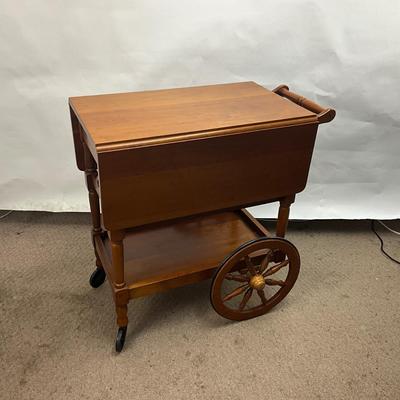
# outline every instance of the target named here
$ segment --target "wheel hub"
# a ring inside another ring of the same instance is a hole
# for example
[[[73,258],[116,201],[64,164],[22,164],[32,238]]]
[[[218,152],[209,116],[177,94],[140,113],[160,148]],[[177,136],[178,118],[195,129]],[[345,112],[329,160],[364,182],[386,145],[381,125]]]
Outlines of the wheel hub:
[[[265,280],[263,276],[259,274],[255,275],[251,278],[249,283],[252,288],[256,290],[260,290],[264,289],[265,285]]]

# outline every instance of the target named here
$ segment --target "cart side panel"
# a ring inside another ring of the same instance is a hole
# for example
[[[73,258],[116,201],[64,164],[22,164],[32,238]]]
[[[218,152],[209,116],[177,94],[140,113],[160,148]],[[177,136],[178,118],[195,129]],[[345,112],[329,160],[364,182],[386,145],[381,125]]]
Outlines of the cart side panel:
[[[291,194],[297,193],[303,190],[306,184],[317,128],[316,124],[267,130],[214,138],[125,150],[104,152],[98,154],[101,197],[104,224],[107,229],[120,229],[212,211],[236,208],[260,204]]]

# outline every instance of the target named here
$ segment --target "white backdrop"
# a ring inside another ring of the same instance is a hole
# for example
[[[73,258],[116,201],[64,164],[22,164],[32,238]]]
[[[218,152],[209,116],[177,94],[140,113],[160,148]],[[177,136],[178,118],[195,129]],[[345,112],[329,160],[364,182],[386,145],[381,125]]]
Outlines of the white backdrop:
[[[300,0],[186,0],[103,1],[99,0],[0,0],[0,158],[0,209],[20,209],[66,211],[89,210],[82,174],[76,170],[67,102],[69,96],[253,80],[269,88],[285,82],[293,90],[337,110],[337,117],[331,124],[320,126],[308,184],[305,191],[299,195],[291,213],[292,218],[400,218],[400,89],[400,2],[396,0],[375,1],[369,0],[310,1]],[[257,217],[275,216],[276,207],[265,206],[254,209]]]

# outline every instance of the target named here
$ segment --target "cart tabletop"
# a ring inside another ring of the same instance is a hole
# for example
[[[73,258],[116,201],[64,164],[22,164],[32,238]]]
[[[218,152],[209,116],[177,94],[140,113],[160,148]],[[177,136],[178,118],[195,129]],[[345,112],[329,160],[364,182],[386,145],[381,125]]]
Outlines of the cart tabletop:
[[[316,114],[276,94],[253,82],[234,83],[171,89],[75,97],[69,98],[69,104],[96,151],[113,149],[120,146],[132,148],[150,144],[162,144],[172,142],[226,135],[235,132],[243,132],[312,123],[318,122]]]

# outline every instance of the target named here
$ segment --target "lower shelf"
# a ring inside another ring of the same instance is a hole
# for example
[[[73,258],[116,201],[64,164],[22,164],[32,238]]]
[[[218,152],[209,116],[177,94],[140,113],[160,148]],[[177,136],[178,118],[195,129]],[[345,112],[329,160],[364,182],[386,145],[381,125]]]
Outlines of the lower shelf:
[[[124,241],[125,281],[129,289],[131,298],[142,296],[206,279],[211,277],[214,271],[229,254],[243,243],[261,236],[265,236],[268,232],[244,210],[229,212],[223,212],[201,216],[187,218],[183,220],[127,231]],[[113,282],[113,271],[111,259],[111,247],[108,237],[97,237],[96,246],[109,280]]]

